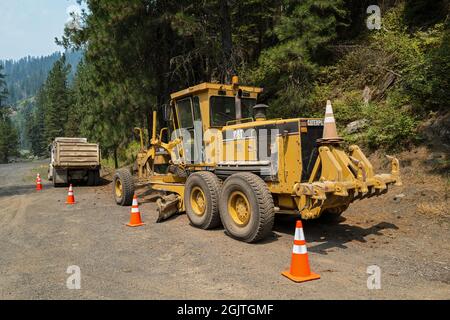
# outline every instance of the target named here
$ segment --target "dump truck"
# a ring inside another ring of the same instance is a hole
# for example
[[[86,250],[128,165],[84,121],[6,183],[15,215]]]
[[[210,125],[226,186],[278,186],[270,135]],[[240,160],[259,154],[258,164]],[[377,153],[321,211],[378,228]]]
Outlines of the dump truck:
[[[267,119],[266,111],[269,106],[257,103],[262,88],[242,86],[236,76],[230,84],[203,83],[172,94],[170,103],[161,109],[159,135],[157,131],[158,114],[154,111],[150,145],[145,146],[142,129],[136,128],[141,137],[141,150],[136,156],[136,164],[132,170],[122,169],[116,172],[113,179],[113,191],[116,203],[125,206],[131,204],[136,184],[149,186],[160,194],[157,201],[158,221],[162,221],[179,212],[186,212],[192,226],[204,229],[211,229],[223,225],[227,234],[239,240],[251,243],[266,238],[272,231],[275,214],[281,213],[297,215],[304,219],[314,219],[324,216],[335,218],[342,214],[352,202],[384,194],[391,185],[401,185],[399,161],[394,157],[389,157],[392,172],[385,174],[376,174],[372,165],[359,147],[353,144],[347,148],[343,139],[337,133],[331,101],[327,102],[325,118]]]
[[[87,183],[85,184],[92,186],[100,184],[100,172],[101,166],[100,162],[101,158],[99,144],[89,143],[86,138],[65,138],[61,137],[55,139],[49,147],[50,151],[51,159],[48,170],[48,180],[53,181],[54,187],[65,186],[72,182]]]

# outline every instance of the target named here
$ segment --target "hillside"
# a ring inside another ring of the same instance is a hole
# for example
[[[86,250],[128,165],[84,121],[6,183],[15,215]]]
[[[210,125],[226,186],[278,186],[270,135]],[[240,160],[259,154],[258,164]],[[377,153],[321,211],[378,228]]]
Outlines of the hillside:
[[[4,66],[4,72],[6,76],[6,80],[8,91],[8,98],[7,102],[14,104],[18,101],[33,97],[45,81],[49,72],[54,64],[62,55],[58,52],[48,56],[36,57],[29,56],[18,60],[0,60],[0,64]],[[73,79],[76,72],[77,66],[82,57],[82,53],[78,51],[74,52],[66,52],[66,62],[72,66],[71,73],[69,79]]]
[[[21,149],[28,149],[30,146],[29,140],[25,131],[26,118],[32,113],[35,106],[35,96],[46,80],[49,73],[53,66],[61,57],[61,53],[57,52],[48,56],[36,57],[29,56],[18,60],[0,60],[0,65],[4,66],[5,81],[7,86],[8,93],[6,103],[12,106],[12,121],[18,129]],[[77,67],[83,55],[80,51],[68,51],[65,53],[67,64],[71,66],[68,78],[69,82],[73,81],[76,73]]]

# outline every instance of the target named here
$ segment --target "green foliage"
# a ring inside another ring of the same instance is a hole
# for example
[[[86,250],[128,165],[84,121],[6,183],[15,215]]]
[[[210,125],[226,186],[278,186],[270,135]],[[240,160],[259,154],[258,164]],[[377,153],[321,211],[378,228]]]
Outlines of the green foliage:
[[[362,119],[363,115],[364,105],[362,99],[361,91],[357,90],[347,92],[340,98],[333,101],[333,106],[337,123],[342,126],[357,120]]]
[[[8,96],[8,94],[7,85],[5,80],[5,76],[3,73],[3,67],[0,63],[0,107],[1,109],[4,103],[5,103]]]
[[[56,137],[63,137],[65,134],[65,126],[67,122],[69,109],[71,101],[70,92],[67,81],[67,77],[70,70],[70,66],[67,66],[65,62],[65,58],[64,56],[56,62],[51,70],[44,86],[45,98],[44,106],[45,114],[44,118],[45,130],[45,136],[47,143],[51,143]]]
[[[346,14],[343,8],[343,1],[329,0],[318,1],[308,0],[303,2],[291,1],[285,1],[286,12],[279,18],[279,23],[275,25],[274,31],[279,43],[263,51],[259,59],[257,67],[251,72],[246,75],[246,79],[257,84],[264,85],[266,89],[264,99],[271,99],[271,114],[275,116],[285,116],[292,117],[301,115],[307,116],[315,112],[309,105],[309,98],[313,91],[314,82],[320,71],[320,65],[331,55],[326,46],[332,42],[337,36],[337,29],[345,24],[342,22]]]
[[[2,65],[0,65],[0,163],[6,163],[9,157],[18,155],[18,135],[17,130],[12,123],[10,118],[11,114],[11,109],[3,104],[7,97],[8,92],[6,86],[5,76],[2,71],[3,69]]]
[[[41,88],[36,97],[35,102],[36,107],[28,116],[26,120],[25,132],[30,144],[32,153],[36,156],[44,156],[47,152],[47,143],[45,137],[44,127],[45,111],[46,96],[45,95],[45,88]]]
[[[10,60],[0,61],[3,65],[8,79],[7,86],[9,94],[8,97],[8,103],[14,105],[24,100],[34,97],[45,81],[49,72],[52,68],[55,62],[61,58],[61,54],[58,52],[47,56],[37,57],[27,57],[16,60]],[[72,80],[76,70],[77,65],[83,53],[78,51],[76,52],[66,52],[65,55],[68,63],[72,65],[73,68],[69,76],[69,80]]]
[[[18,149],[18,135],[17,130],[12,123],[4,109],[3,111],[0,111],[0,163],[6,163],[9,157],[15,156],[19,156]]]
[[[68,77],[71,67],[66,64],[65,56],[62,56],[54,65],[42,87],[36,95],[34,110],[26,115],[25,132],[31,147],[33,154],[37,156],[43,156],[47,154],[47,147],[56,137],[75,136],[78,131],[78,119],[72,116],[70,112],[74,111],[72,105],[72,92],[68,82]]]
[[[448,13],[449,7],[449,0],[435,0],[431,1],[427,0],[406,0],[405,3],[404,15],[404,19],[407,25],[411,28],[421,28],[429,26],[441,22],[445,19]]]
[[[417,132],[417,127],[421,119],[426,119],[429,111],[443,111],[447,110],[449,62],[448,37],[448,24],[437,23],[419,31],[410,31],[403,19],[405,8],[403,4],[399,4],[384,14],[382,30],[370,33],[342,57],[335,65],[322,67],[316,80],[316,84],[309,98],[308,104],[312,110],[323,109],[325,99],[332,99],[338,125],[341,132],[345,134],[345,128],[351,122],[365,119],[368,123],[360,132],[345,136],[349,142],[362,144],[372,148],[402,149],[421,140]],[[363,91],[369,89],[370,104],[366,105],[363,100]]]
[[[398,87],[410,97],[416,112],[424,114],[428,111],[447,107],[444,99],[449,93],[443,88],[448,88],[448,71],[450,71],[450,55],[448,51],[449,31],[449,23],[439,23],[431,26],[427,29],[410,32],[402,19],[405,6],[399,5],[388,13],[383,21],[385,28],[373,37],[372,47],[391,58],[390,67],[401,75]]]
[[[414,117],[400,109],[388,103],[388,104],[381,106],[377,106],[371,105],[364,110],[363,114],[369,121],[369,123],[367,131],[363,137],[363,141],[367,143],[370,148],[375,149],[382,147],[389,149],[396,149],[403,148],[414,142],[418,139],[416,131],[417,122]]]

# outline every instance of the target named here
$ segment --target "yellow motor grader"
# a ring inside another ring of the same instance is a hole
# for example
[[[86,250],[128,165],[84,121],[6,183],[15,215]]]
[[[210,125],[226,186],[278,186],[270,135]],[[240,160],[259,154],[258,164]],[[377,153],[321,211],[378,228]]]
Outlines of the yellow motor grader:
[[[266,119],[267,105],[257,104],[258,96],[264,89],[240,85],[236,76],[230,84],[205,83],[171,94],[171,103],[163,108],[163,118],[168,125],[157,132],[157,113],[153,112],[153,125],[150,146],[146,148],[141,129],[137,128],[141,137],[141,150],[138,154],[133,176],[130,170],[122,169],[114,174],[113,191],[117,205],[131,205],[136,183],[149,185],[161,194],[157,203],[160,222],[178,212],[186,212],[192,225],[204,229],[216,228],[222,224],[229,235],[241,241],[256,242],[271,233],[275,213],[287,213],[299,215],[304,219],[315,219],[323,215],[338,216],[347,209],[353,201],[380,195],[386,193],[390,184],[401,185],[399,161],[391,156],[392,169],[390,174],[376,174],[371,164],[358,146],[352,144],[346,152],[343,147],[343,141],[337,134],[331,103],[327,104],[325,118]]]

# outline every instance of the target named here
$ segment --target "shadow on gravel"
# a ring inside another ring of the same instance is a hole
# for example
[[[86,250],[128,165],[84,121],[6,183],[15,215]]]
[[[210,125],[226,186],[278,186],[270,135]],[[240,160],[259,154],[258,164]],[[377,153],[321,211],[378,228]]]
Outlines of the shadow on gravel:
[[[101,187],[109,185],[111,182],[112,181],[102,178],[100,178],[100,180],[99,184],[95,186],[91,186],[86,183],[88,182],[82,181],[76,181],[78,180],[70,181],[68,185],[64,184],[59,185],[55,188],[68,188],[70,183],[74,187]],[[51,181],[50,182],[50,183],[53,188],[53,185]]]
[[[20,185],[18,186],[8,186],[0,187],[0,198],[5,197],[22,195],[29,194],[35,192],[36,187],[34,186],[36,185]]]
[[[388,229],[396,230],[400,229],[394,224],[386,222],[382,222],[367,228],[354,225],[345,224],[346,219],[341,217],[341,220],[333,223],[320,220],[303,221],[305,236],[308,243],[308,251],[326,255],[328,250],[335,248],[345,249],[348,247],[344,244],[354,241],[365,243],[367,242],[366,237],[371,236],[384,236],[380,231]],[[295,223],[298,217],[292,216],[286,216],[280,215],[275,219],[274,231],[291,235],[293,235],[295,231]]]

